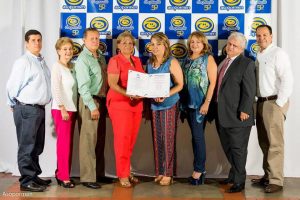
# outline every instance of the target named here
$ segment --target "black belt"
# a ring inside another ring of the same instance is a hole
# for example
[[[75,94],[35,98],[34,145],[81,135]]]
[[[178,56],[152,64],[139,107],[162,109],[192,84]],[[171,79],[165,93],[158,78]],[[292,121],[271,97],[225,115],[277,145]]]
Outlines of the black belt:
[[[98,95],[92,95],[92,98],[99,101],[103,100],[107,97],[96,96]]]
[[[279,97],[276,95],[272,95],[274,96],[262,97],[258,97],[258,102],[262,102],[271,100],[275,100]]]
[[[16,99],[16,103],[17,105],[30,106],[38,108],[45,109],[45,106],[44,105],[34,104],[26,104],[21,102],[17,100]]]

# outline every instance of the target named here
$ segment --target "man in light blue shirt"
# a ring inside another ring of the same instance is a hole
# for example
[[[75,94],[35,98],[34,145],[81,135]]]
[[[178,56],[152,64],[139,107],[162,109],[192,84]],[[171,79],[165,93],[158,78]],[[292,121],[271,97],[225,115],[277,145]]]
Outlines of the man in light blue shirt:
[[[42,171],[39,164],[39,155],[43,152],[45,137],[45,105],[49,103],[51,99],[50,78],[50,72],[43,58],[40,53],[42,46],[42,36],[40,32],[36,30],[28,30],[25,35],[26,53],[15,61],[12,71],[7,83],[7,101],[13,112],[13,115],[16,128],[18,144],[18,165],[21,176],[19,180],[20,182],[20,190],[23,191],[39,192],[44,191],[51,182],[51,180],[43,180],[38,177]]]

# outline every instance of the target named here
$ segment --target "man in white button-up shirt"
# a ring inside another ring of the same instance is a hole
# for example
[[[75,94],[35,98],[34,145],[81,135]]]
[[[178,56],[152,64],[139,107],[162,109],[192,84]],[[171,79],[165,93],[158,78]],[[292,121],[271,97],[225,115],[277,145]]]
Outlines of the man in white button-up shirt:
[[[283,172],[284,154],[284,122],[288,108],[288,100],[292,92],[293,83],[293,79],[289,57],[283,50],[272,43],[272,28],[267,25],[259,25],[256,30],[256,39],[260,48],[257,54],[256,66],[257,78],[257,98],[258,96],[256,122],[257,126],[258,140],[263,153],[263,164],[264,176],[260,179],[252,179],[253,184],[262,185],[266,193],[272,193],[282,190],[284,178]]]
[[[45,137],[45,105],[49,103],[51,99],[50,80],[50,72],[43,58],[40,53],[42,46],[42,36],[40,32],[36,30],[28,30],[25,35],[26,53],[15,61],[12,71],[7,83],[7,99],[8,105],[12,108],[17,135],[18,143],[18,166],[21,176],[19,180],[20,182],[20,190],[23,191],[39,192],[44,191],[51,182],[51,180],[43,180],[38,177],[42,172],[39,163],[39,155],[43,152]]]

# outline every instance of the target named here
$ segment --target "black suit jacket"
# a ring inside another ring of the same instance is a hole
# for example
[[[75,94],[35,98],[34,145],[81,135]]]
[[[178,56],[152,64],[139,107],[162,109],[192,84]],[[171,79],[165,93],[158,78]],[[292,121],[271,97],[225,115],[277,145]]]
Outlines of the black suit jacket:
[[[217,113],[214,113],[218,115],[218,121],[221,126],[225,127],[245,127],[254,125],[254,117],[253,104],[255,100],[256,88],[255,65],[251,59],[246,57],[240,54],[231,64],[227,70],[224,76],[219,90],[218,102],[219,103],[215,104]],[[250,115],[248,119],[242,122],[240,119],[240,112],[244,112]]]

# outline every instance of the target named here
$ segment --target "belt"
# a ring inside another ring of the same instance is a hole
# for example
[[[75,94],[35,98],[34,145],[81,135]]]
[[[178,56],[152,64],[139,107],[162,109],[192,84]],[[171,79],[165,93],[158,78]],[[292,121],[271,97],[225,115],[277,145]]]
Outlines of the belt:
[[[92,98],[96,100],[100,101],[106,98],[107,97],[96,96],[98,95],[92,95]]]
[[[42,109],[45,109],[45,106],[44,105],[34,104],[26,104],[21,102],[17,100],[16,99],[16,103],[17,105],[30,106]]]
[[[262,102],[271,100],[275,100],[279,97],[276,95],[271,95],[273,96],[263,97],[258,97],[258,102]]]

